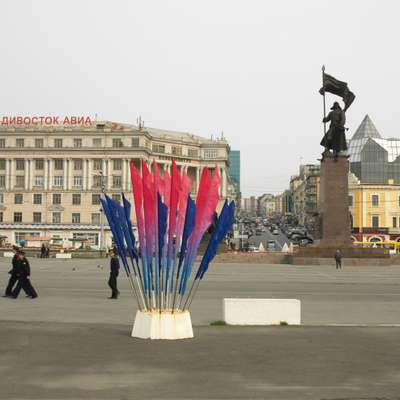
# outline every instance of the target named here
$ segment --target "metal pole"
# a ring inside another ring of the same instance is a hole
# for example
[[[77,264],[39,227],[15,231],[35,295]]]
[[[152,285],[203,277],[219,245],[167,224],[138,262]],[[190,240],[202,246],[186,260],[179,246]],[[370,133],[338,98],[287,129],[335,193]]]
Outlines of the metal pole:
[[[325,89],[324,85],[325,79],[325,65],[323,65],[322,68],[322,78],[323,96],[323,116],[325,120],[326,114],[326,104]],[[324,122],[324,137],[326,134],[326,122]]]

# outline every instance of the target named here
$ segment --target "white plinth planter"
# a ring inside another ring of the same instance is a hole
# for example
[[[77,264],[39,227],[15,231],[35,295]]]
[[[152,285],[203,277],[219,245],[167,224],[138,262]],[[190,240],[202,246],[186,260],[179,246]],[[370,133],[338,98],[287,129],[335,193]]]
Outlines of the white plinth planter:
[[[147,312],[137,311],[131,337],[146,339],[165,339],[170,340],[194,338],[190,314],[188,311],[170,313],[172,312]]]
[[[301,321],[301,304],[300,300],[294,299],[259,299],[225,298],[223,302],[223,308],[224,320],[227,324],[234,325],[278,325],[282,322],[286,322],[290,325],[300,325]]]

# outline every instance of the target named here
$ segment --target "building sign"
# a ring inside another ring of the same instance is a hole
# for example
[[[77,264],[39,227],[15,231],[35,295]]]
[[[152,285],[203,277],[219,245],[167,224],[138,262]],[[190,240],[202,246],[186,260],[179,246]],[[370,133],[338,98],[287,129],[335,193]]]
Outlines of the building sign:
[[[2,116],[0,119],[0,124],[3,126],[28,125],[87,125],[91,125],[92,122],[90,116],[66,116],[62,117],[56,116]]]

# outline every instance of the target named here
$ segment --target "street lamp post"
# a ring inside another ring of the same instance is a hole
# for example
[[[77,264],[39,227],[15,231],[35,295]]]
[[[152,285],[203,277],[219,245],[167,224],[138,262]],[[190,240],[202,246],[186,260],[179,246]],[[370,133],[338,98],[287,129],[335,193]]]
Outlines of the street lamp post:
[[[101,207],[100,210],[100,244],[99,242],[100,248],[101,253],[104,249],[105,240],[104,239],[104,230],[103,213],[104,211]],[[101,190],[104,195],[105,192],[105,185],[103,171],[100,171],[101,181]]]

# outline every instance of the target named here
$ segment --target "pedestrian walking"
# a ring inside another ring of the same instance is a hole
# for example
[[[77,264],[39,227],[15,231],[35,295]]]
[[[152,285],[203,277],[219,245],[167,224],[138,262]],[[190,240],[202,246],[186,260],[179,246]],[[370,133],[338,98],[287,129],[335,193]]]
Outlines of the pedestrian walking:
[[[48,243],[46,246],[45,254],[45,258],[49,258],[50,252],[50,247]]]
[[[17,256],[16,267],[16,271],[18,279],[18,283],[12,293],[12,297],[15,299],[17,298],[22,288],[26,292],[27,296],[33,298],[31,299],[38,297],[37,293],[31,283],[30,278],[30,265],[23,251],[19,251]]]
[[[45,243],[42,243],[41,248],[40,258],[45,258],[46,256],[46,247]]]
[[[12,249],[14,255],[11,262],[12,266],[12,269],[8,272],[10,276],[7,287],[6,288],[5,293],[3,297],[11,297],[12,295],[12,291],[18,279],[17,272],[16,268],[17,254],[19,250],[18,246],[13,246]]]
[[[337,249],[334,256],[336,263],[336,269],[342,269],[342,254],[340,250],[338,249]]]
[[[110,299],[117,299],[119,294],[119,292],[117,288],[117,279],[119,272],[119,268],[120,268],[117,250],[118,249],[114,248],[110,251],[111,260],[110,258],[110,274],[108,282],[109,287],[111,288],[112,292]]]

